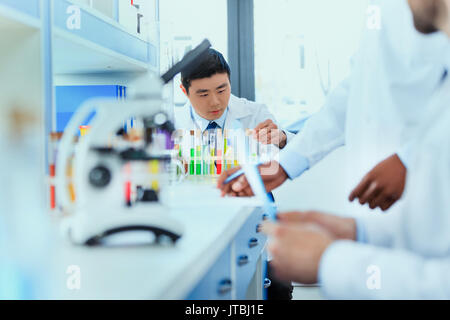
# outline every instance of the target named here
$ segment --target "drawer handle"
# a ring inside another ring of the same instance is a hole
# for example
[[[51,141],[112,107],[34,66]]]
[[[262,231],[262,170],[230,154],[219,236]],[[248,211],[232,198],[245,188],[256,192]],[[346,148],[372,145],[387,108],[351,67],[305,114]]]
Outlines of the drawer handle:
[[[271,280],[267,278],[265,278],[264,281],[264,289],[266,289],[270,287],[271,285]]]
[[[224,295],[228,293],[232,290],[232,281],[228,279],[224,279],[226,280],[223,280],[219,283],[218,292],[220,295]]]
[[[245,265],[249,263],[249,259],[248,255],[241,255],[238,259],[238,265],[241,266]]]
[[[249,241],[249,248],[252,248],[258,246],[258,239],[256,238],[251,238]]]

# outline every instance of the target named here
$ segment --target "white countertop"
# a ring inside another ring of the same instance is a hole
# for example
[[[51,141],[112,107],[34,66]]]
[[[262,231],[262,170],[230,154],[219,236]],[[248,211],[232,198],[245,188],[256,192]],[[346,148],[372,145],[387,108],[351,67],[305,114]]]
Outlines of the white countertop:
[[[67,241],[58,246],[56,257],[52,265],[53,285],[52,283],[54,299],[184,299],[201,279],[230,242],[254,209],[260,205],[255,199],[229,198],[220,198],[219,191],[206,184],[184,183],[178,187],[172,188],[170,215],[185,226],[185,233],[175,246],[150,245],[138,247],[92,247],[74,246]],[[80,270],[81,285],[79,290],[68,290],[66,283],[71,274],[66,274],[67,268],[72,265],[78,266]]]

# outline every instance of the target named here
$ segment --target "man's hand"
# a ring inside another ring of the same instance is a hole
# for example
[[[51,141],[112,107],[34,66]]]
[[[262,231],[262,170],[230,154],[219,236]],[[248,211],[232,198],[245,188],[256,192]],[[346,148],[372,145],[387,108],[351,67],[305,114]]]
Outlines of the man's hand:
[[[270,237],[268,249],[273,258],[271,262],[274,268],[276,277],[281,280],[292,281],[305,284],[313,284],[318,282],[318,271],[321,258],[328,246],[333,243],[334,239],[330,234],[316,225],[306,224],[275,224],[268,222],[262,223],[262,231]]]
[[[222,196],[228,195],[232,196],[247,197],[253,196],[254,194],[244,174],[238,178],[226,184],[225,183],[226,179],[230,176],[237,171],[241,169],[241,167],[236,167],[222,173],[218,180],[217,186],[222,192]],[[286,173],[277,161],[273,161],[266,164],[259,166],[259,170],[267,191],[270,192],[282,184],[286,181],[288,177]]]
[[[298,224],[317,224],[331,234],[335,239],[350,240],[356,241],[356,221],[352,218],[345,218],[323,213],[314,211],[308,211],[306,212],[286,212],[277,214],[277,219],[282,223],[293,225]]]
[[[287,140],[287,136],[283,131],[278,129],[278,126],[271,120],[269,119],[261,123],[256,126],[253,131],[253,138],[264,144],[273,144],[277,146],[282,149],[286,146]]]
[[[407,170],[401,161],[399,157],[395,154],[380,163],[367,174],[359,184],[351,193],[348,200],[352,201],[356,198],[358,198],[361,205],[368,203],[371,209],[379,207],[384,211],[388,210],[402,195],[404,190]]]

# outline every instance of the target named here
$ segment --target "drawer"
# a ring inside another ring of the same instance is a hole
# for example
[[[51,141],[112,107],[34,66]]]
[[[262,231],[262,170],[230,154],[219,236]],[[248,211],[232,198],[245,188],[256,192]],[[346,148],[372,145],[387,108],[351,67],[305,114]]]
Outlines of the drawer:
[[[263,300],[267,300],[268,296],[267,292],[269,287],[270,287],[271,283],[272,280],[268,278],[268,277],[267,269],[268,265],[267,257],[268,259],[267,252],[264,250],[262,254],[262,279],[261,277],[263,292],[262,297],[263,295]]]
[[[233,284],[231,274],[231,245],[225,249],[225,250],[200,282],[191,292],[188,296],[186,300],[231,300],[231,295]]]
[[[234,263],[236,263],[236,291],[237,299],[245,299],[246,295],[247,289],[256,271],[258,260],[263,251],[266,239],[264,235],[257,231],[257,226],[263,221],[262,210],[257,210],[247,220],[238,233],[235,239],[235,245],[236,259]]]

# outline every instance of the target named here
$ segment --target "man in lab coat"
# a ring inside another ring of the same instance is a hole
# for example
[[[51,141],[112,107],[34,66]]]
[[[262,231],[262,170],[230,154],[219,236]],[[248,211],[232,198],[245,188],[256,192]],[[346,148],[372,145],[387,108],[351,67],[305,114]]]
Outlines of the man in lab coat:
[[[320,282],[324,294],[327,298],[352,299],[450,299],[450,214],[448,201],[450,192],[450,77],[447,72],[450,68],[450,0],[408,0],[413,11],[416,28],[423,33],[431,33],[439,29],[445,32],[448,37],[447,47],[439,52],[444,58],[445,70],[439,88],[431,100],[427,108],[428,113],[421,127],[421,137],[417,139],[417,151],[411,160],[405,195],[405,202],[398,219],[392,228],[386,229],[380,216],[367,223],[348,218],[341,218],[317,212],[293,212],[279,215],[280,224],[263,224],[263,231],[272,236],[273,240],[269,248],[273,256],[273,264],[280,278],[306,283]]]
[[[446,45],[446,38],[441,34],[426,37],[418,33],[414,28],[411,12],[405,0],[371,0],[371,7],[378,8],[380,21],[368,23],[360,48],[354,58],[351,74],[331,93],[322,109],[308,120],[302,130],[280,154],[279,161],[260,167],[267,191],[271,191],[290,179],[297,178],[342,144],[346,146],[346,169],[347,175],[345,190],[351,195],[350,199],[359,198],[361,204],[368,203],[371,209],[378,207],[383,210],[387,209],[402,195],[406,173],[414,146],[410,141],[427,110],[423,107],[437,88],[442,78],[443,68],[441,49]],[[237,169],[233,169],[224,173],[217,183],[223,194],[246,196],[253,194],[244,176],[226,185],[222,182]],[[369,209],[350,203],[347,211],[355,215],[360,215]]]
[[[274,144],[283,149],[288,141],[296,135],[292,133],[281,130],[277,126],[275,118],[269,111],[267,106],[239,98],[231,94],[230,68],[223,55],[214,49],[210,49],[201,64],[193,70],[182,72],[182,83],[181,88],[189,100],[183,107],[175,110],[175,129],[194,130],[199,130],[203,133],[212,129],[249,129],[254,130],[254,138],[264,144]]]

